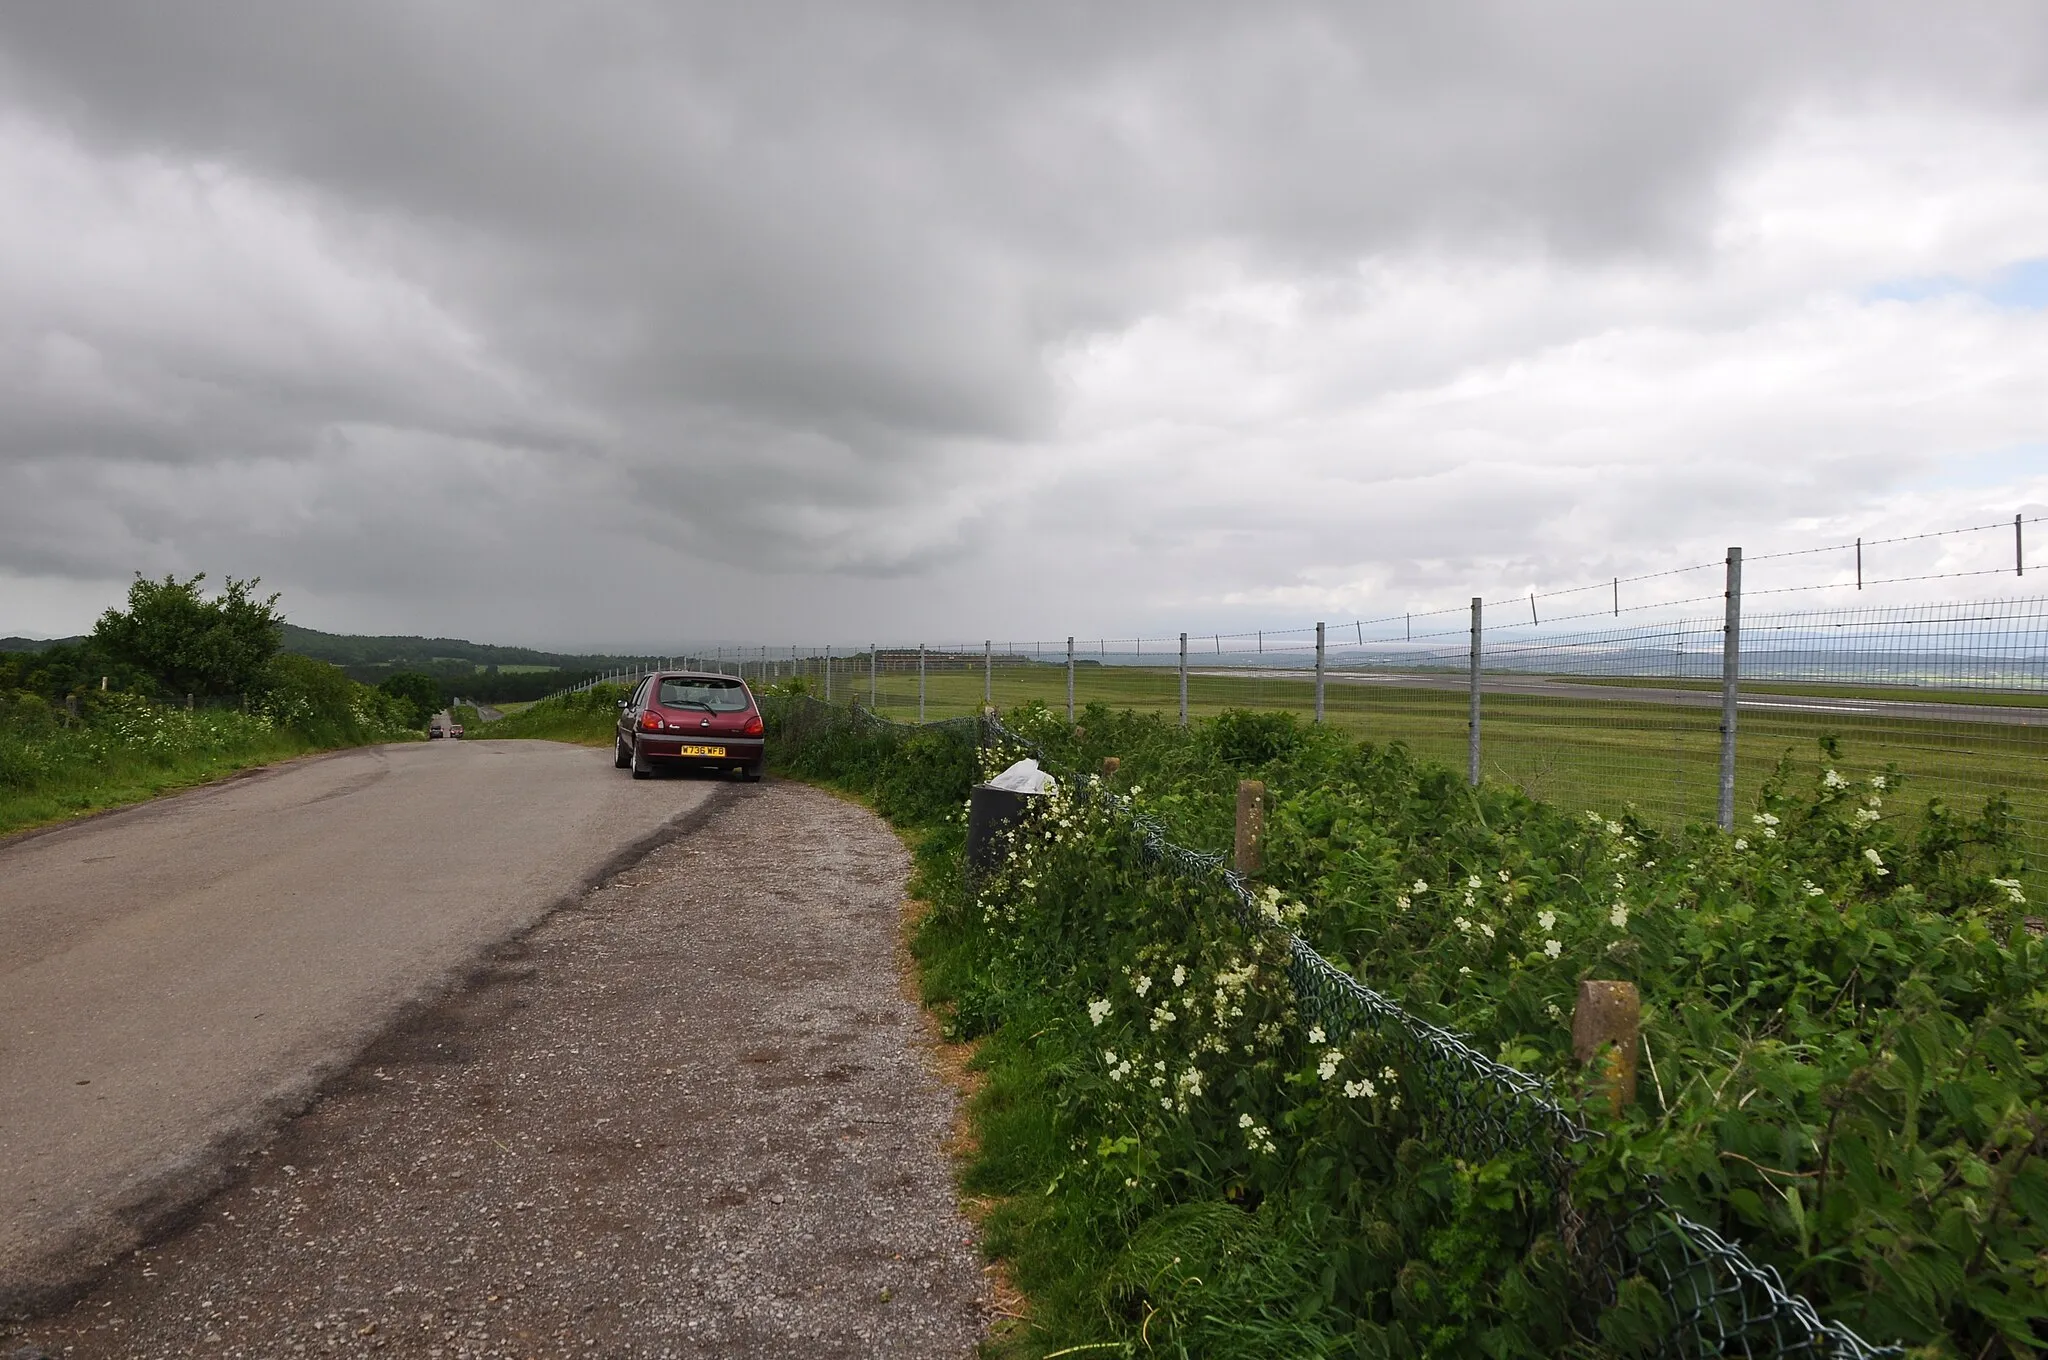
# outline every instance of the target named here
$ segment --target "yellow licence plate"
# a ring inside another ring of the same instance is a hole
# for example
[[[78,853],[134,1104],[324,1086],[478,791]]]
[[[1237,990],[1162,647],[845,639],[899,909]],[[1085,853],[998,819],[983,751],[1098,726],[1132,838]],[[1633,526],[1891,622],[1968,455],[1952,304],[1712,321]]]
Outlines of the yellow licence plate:
[[[676,753],[683,757],[697,757],[724,758],[727,750],[723,746],[681,745]]]

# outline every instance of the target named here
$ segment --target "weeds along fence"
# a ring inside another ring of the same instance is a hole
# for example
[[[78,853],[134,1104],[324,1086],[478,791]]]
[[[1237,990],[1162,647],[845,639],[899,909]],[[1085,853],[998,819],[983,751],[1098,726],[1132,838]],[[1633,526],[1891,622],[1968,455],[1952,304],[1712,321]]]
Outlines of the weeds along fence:
[[[999,763],[1028,754],[1123,821],[1146,856],[1164,871],[1183,880],[1248,930],[1278,932],[1286,938],[1287,973],[1304,1026],[1317,1025],[1340,1040],[1363,1036],[1383,1061],[1403,1070],[1429,1136],[1444,1153],[1477,1161],[1534,1149],[1558,1216],[1561,1237],[1596,1307],[1611,1303],[1624,1280],[1646,1280],[1659,1294],[1668,1323],[1662,1353],[1690,1356],[1796,1356],[1856,1360],[1904,1354],[1902,1347],[1873,1344],[1840,1324],[1827,1322],[1810,1301],[1787,1289],[1775,1268],[1754,1262],[1738,1245],[1671,1208],[1653,1186],[1643,1185],[1614,1210],[1582,1215],[1570,1204],[1571,1147],[1600,1136],[1560,1102],[1541,1079],[1485,1056],[1467,1038],[1429,1022],[1330,963],[1297,933],[1268,919],[1246,880],[1219,855],[1179,846],[1126,798],[1048,764],[1042,747],[1005,726],[991,710],[914,724],[895,721],[857,704],[835,705],[798,694],[776,699],[778,738],[798,745],[842,724],[909,732],[951,729],[968,734]]]

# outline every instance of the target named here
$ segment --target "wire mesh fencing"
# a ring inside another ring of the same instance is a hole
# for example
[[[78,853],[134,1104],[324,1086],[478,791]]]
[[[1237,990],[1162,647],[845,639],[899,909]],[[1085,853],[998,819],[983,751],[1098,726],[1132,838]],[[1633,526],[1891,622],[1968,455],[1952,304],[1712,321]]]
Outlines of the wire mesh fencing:
[[[1084,639],[763,650],[737,661],[738,672],[767,685],[797,681],[805,692],[901,721],[928,721],[1035,703],[1080,716],[1091,704],[1158,714],[1168,721],[1203,718],[1234,708],[1286,711],[1376,742],[1400,741],[1421,756],[1560,805],[1635,816],[1667,829],[1718,818],[1735,833],[1782,759],[1823,760],[1858,778],[1891,769],[1903,782],[1898,815],[1912,822],[1933,799],[1957,817],[1998,819],[2021,850],[2030,899],[2048,895],[2048,599],[2020,598],[1760,612],[1738,620],[1732,650],[1725,609],[1631,622],[1625,609],[1573,631],[1530,616],[1399,616],[1376,623],[1169,639]]]

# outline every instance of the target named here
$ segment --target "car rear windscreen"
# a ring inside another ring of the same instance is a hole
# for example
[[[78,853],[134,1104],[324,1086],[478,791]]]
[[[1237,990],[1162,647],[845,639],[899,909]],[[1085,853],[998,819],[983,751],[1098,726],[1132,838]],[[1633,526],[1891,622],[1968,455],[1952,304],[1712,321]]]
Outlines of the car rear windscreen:
[[[706,708],[714,712],[736,712],[748,708],[747,692],[739,680],[712,678],[664,678],[660,683],[657,701],[662,707],[677,707]]]

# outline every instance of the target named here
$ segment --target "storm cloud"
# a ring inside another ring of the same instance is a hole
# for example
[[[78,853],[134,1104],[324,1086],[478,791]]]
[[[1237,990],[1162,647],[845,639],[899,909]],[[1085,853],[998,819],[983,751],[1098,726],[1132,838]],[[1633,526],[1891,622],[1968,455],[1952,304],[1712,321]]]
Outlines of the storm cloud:
[[[133,570],[261,574],[312,627],[463,634],[554,645],[999,636],[1275,623],[1649,570],[1724,546],[1963,522],[2048,504],[2048,16],[2036,4],[861,5],[136,4],[9,6],[0,28],[0,631],[80,628]]]

